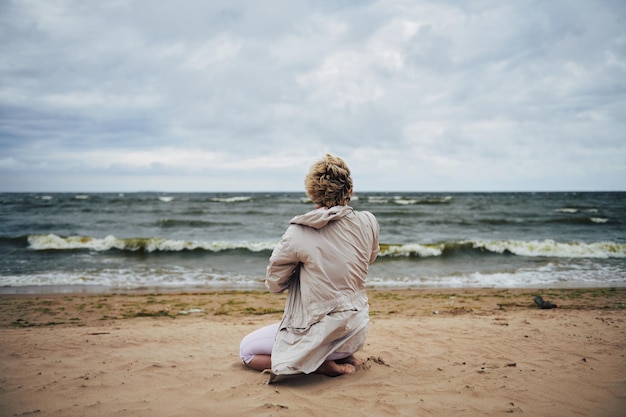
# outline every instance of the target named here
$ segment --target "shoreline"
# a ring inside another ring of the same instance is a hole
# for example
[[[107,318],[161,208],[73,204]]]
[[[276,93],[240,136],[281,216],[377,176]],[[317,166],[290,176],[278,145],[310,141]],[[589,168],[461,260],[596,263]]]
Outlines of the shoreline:
[[[238,356],[239,341],[249,332],[281,319],[286,295],[259,291],[231,291],[123,294],[30,294],[0,295],[0,409],[3,415],[70,417],[108,415],[170,417],[174,415],[239,417],[243,415],[323,417],[334,414],[389,417],[422,415],[462,417],[470,415],[493,417],[512,414],[554,417],[620,417],[626,408],[626,288],[538,289],[471,289],[368,290],[371,324],[365,347],[357,356],[365,361],[355,374],[331,378],[319,374],[280,378],[266,386],[267,376],[244,367]],[[559,306],[554,309],[539,309],[532,300],[537,294]]]
[[[156,285],[132,287],[115,287],[100,285],[54,285],[8,286],[0,287],[0,296],[23,295],[81,294],[91,295],[104,294],[129,294],[166,293],[170,294],[179,293],[207,293],[239,291],[243,292],[250,291],[263,292],[267,291],[261,279],[256,284],[252,283],[247,285],[237,284],[229,284],[209,286],[203,285],[177,286]],[[626,288],[626,281],[617,283],[613,282],[609,283],[594,282],[585,284],[577,282],[554,284],[523,286],[478,286],[414,285],[367,285],[367,291],[425,291],[498,290],[534,290],[539,291],[552,290],[593,289]]]
[[[93,292],[0,294],[0,327],[79,326],[105,321],[112,321],[146,317],[163,317],[176,318],[191,315],[199,317],[239,317],[272,316],[279,321],[287,294],[273,294],[267,291],[243,290],[164,291],[160,289],[130,292]],[[559,310],[612,310],[626,312],[626,287],[600,287],[595,288],[483,288],[407,289],[367,289],[371,316],[392,315],[403,317],[426,316],[434,314],[492,314],[498,311],[527,310],[538,310],[533,298],[540,294],[545,300],[556,304]]]

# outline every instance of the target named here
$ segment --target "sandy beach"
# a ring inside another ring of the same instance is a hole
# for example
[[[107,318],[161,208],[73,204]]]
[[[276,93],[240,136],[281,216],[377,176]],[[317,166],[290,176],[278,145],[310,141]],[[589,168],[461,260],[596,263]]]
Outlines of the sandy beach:
[[[501,289],[369,291],[372,323],[366,347],[358,356],[366,362],[355,374],[333,378],[317,375],[282,377],[268,386],[267,376],[244,368],[238,357],[239,340],[254,328],[280,320],[285,295],[256,292],[0,295],[0,415],[5,416],[304,416],[497,416],[504,415],[561,416],[626,416],[626,288],[607,289],[511,290]],[[540,309],[532,302],[537,294],[559,306],[554,309]]]

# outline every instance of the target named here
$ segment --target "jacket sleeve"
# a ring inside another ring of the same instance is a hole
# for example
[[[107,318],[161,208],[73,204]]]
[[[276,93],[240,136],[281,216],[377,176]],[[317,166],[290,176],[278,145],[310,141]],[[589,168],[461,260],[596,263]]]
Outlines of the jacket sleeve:
[[[373,237],[372,248],[369,261],[370,265],[373,264],[376,259],[380,249],[379,244],[379,224],[376,218],[370,212],[370,219],[372,227]]]
[[[275,293],[283,292],[289,287],[291,279],[299,273],[299,261],[297,257],[297,253],[292,249],[292,237],[294,230],[294,226],[290,226],[285,233],[279,243],[274,249],[270,258],[267,270],[265,284],[269,291]]]

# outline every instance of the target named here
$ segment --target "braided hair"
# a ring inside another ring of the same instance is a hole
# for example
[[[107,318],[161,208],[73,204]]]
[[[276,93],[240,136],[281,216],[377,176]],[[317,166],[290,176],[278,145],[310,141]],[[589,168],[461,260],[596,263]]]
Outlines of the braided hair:
[[[305,179],[305,187],[308,197],[318,206],[328,208],[339,205],[346,205],[349,203],[353,185],[349,168],[343,160],[330,154],[326,154],[326,156],[312,165],[308,174]]]

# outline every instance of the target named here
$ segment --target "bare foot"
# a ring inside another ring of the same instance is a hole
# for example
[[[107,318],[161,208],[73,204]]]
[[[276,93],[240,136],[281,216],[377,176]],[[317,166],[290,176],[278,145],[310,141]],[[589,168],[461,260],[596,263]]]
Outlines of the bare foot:
[[[351,355],[347,357],[337,361],[339,363],[347,363],[352,365],[356,367],[360,366],[363,362],[364,361],[362,361],[353,355]]]
[[[314,372],[321,374],[329,376],[334,377],[346,374],[351,374],[357,371],[356,370],[355,366],[350,363],[338,363],[334,361],[330,360],[325,362]]]

